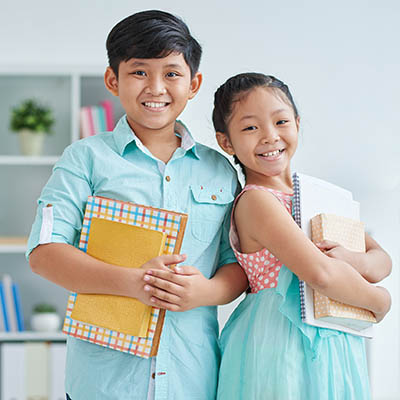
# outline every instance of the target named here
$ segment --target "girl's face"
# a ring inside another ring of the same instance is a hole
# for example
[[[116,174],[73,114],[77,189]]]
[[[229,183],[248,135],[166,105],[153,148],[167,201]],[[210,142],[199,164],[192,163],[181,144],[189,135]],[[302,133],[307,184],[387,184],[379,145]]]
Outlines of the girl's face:
[[[217,139],[221,147],[230,155],[236,155],[245,167],[246,173],[246,182],[253,184],[269,184],[283,190],[291,186],[290,161],[294,154],[297,147],[299,119],[295,117],[293,109],[277,89],[258,87],[253,89],[246,95],[234,104],[232,114],[227,126],[230,136],[217,132]]]

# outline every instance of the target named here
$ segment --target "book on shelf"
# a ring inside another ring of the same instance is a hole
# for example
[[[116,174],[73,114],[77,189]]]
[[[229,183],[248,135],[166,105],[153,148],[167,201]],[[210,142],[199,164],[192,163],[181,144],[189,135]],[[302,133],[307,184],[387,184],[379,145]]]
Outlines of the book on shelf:
[[[187,220],[187,214],[96,196],[89,196],[87,203],[79,245],[79,248],[95,258],[114,265],[130,268],[138,268],[149,260],[162,254],[176,254],[180,251]],[[74,337],[104,346],[146,358],[156,355],[163,324],[165,311],[145,305],[136,299],[122,296],[95,294],[82,294],[70,293],[63,332]]]
[[[19,291],[19,287],[17,283],[12,281],[11,275],[4,274],[1,282],[0,283],[0,331],[7,332],[19,332],[24,331],[24,321]]]
[[[293,201],[293,212],[295,221],[310,239],[315,242],[319,242],[324,239],[335,241],[354,251],[365,251],[364,227],[360,222],[359,203],[353,200],[352,192],[338,186],[314,177],[294,172],[293,177],[294,194]],[[306,282],[299,280],[302,322],[315,326],[339,330],[352,334],[372,338],[372,323],[375,322],[373,314],[366,310],[334,301],[315,292]],[[312,229],[314,225],[314,237]]]
[[[101,132],[110,131],[114,130],[114,118],[113,105],[110,100],[104,100],[97,105],[85,106],[80,108],[80,132],[81,138],[83,138],[94,135]]]

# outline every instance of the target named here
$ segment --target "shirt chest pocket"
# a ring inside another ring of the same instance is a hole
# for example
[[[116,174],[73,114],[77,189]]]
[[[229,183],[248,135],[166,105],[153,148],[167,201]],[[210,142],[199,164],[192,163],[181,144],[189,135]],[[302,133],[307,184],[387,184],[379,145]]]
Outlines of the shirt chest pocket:
[[[189,218],[191,219],[191,230],[194,237],[200,241],[208,243],[212,241],[222,224],[224,220],[225,215],[234,199],[232,193],[222,186],[212,185],[208,186],[200,185],[191,185],[192,204],[191,211]]]

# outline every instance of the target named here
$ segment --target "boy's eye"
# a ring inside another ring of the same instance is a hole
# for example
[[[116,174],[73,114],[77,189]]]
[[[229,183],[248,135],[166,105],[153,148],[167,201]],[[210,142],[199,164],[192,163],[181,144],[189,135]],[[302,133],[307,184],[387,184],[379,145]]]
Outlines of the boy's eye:
[[[141,76],[146,76],[146,75],[145,71],[135,71],[131,74]]]
[[[176,77],[179,75],[175,72],[169,72],[165,75],[168,77]]]
[[[257,130],[257,127],[255,126],[249,126],[245,128],[244,127],[243,131],[252,131]]]
[[[280,120],[275,124],[279,125],[283,125],[287,123],[288,122],[290,121],[286,120]]]

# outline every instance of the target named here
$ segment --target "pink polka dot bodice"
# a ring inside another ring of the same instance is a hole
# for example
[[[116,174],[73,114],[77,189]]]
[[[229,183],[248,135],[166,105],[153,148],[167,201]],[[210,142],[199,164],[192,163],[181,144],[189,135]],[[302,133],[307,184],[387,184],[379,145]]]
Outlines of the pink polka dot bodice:
[[[277,286],[279,272],[281,268],[282,264],[276,257],[265,248],[253,253],[240,253],[240,244],[233,218],[231,219],[230,240],[231,246],[239,263],[244,270],[248,278],[250,287],[252,293],[256,293],[263,289],[272,288]],[[283,192],[256,185],[246,185],[235,201],[234,207],[232,211],[232,215],[237,202],[241,195],[248,190],[263,190],[271,192],[284,206],[290,214],[292,209],[292,196]]]

